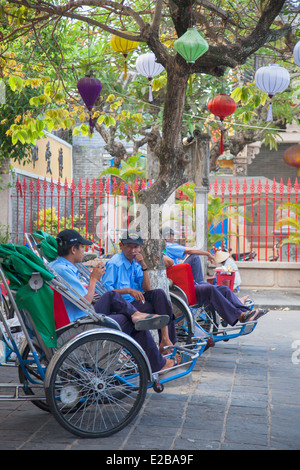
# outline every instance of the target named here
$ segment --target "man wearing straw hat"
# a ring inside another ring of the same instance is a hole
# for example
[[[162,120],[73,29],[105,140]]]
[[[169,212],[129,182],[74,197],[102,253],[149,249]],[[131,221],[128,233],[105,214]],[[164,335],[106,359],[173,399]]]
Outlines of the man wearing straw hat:
[[[237,266],[233,259],[231,257],[229,253],[225,251],[217,250],[215,254],[215,260],[216,264],[220,264],[226,268],[231,268],[231,271],[235,273],[233,290],[235,292],[239,291],[239,287],[241,284],[241,277]]]

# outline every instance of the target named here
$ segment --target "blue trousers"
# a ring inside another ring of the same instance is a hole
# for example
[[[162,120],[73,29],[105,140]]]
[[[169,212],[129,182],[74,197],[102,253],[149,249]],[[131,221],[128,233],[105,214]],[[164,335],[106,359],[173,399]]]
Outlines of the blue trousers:
[[[168,326],[169,337],[172,343],[175,344],[177,340],[174,319],[174,314],[172,309],[172,305],[163,289],[156,289],[145,292],[143,295],[145,299],[144,303],[135,300],[131,303],[138,311],[146,313],[151,313],[165,315],[169,315],[170,319]]]
[[[184,262],[190,265],[192,270],[193,276],[195,283],[199,283],[204,281],[201,263],[200,256],[195,254],[193,254],[188,256]]]
[[[228,287],[224,285],[215,286],[205,282],[202,283],[195,286],[197,301],[199,305],[210,306],[215,309],[218,314],[230,325],[233,326],[236,324],[241,313],[246,312],[251,309],[243,304]]]
[[[136,331],[131,317],[138,309],[131,303],[125,300],[122,295],[114,291],[108,291],[98,299],[94,306],[95,311],[112,317],[120,326],[123,332],[132,337],[142,348],[145,352],[148,358],[153,372],[157,372],[163,368],[166,362],[166,360],[159,351],[151,333],[148,330],[144,331]],[[146,313],[152,313],[147,311]]]

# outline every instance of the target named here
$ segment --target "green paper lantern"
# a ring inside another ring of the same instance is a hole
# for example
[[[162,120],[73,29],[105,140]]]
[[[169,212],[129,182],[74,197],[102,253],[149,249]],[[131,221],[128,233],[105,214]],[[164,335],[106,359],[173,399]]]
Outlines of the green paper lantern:
[[[205,39],[201,35],[195,28],[188,28],[186,32],[178,39],[175,41],[174,46],[175,50],[189,63],[195,63],[196,60],[208,50],[209,46]]]

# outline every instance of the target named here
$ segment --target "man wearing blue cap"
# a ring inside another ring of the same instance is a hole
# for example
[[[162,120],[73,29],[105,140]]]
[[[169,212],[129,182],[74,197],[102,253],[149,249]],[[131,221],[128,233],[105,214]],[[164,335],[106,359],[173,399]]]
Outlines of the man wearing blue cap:
[[[164,290],[160,289],[156,289],[152,290],[146,264],[141,252],[141,248],[143,241],[139,233],[129,229],[126,234],[121,238],[119,246],[121,251],[113,256],[106,264],[106,271],[102,279],[103,286],[109,291],[114,290],[119,293],[139,311],[144,312],[162,315],[168,315],[170,320],[167,326],[163,327],[159,330],[160,340],[159,348],[162,353],[167,346],[174,344],[177,341],[174,320],[174,316],[171,304]]]

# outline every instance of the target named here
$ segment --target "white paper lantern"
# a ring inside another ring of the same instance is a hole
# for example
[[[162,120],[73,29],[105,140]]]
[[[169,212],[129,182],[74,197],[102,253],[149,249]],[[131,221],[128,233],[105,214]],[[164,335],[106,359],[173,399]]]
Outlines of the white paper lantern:
[[[153,101],[151,81],[153,77],[160,74],[164,69],[164,67],[156,61],[155,53],[151,52],[140,55],[136,62],[136,68],[139,73],[144,76],[147,77],[150,83],[149,86],[149,101],[151,102]]]
[[[294,47],[293,51],[293,55],[295,62],[299,67],[300,65],[300,41],[298,41]]]
[[[268,66],[262,67],[257,70],[255,74],[255,83],[258,88],[262,91],[267,93],[270,98],[270,104],[268,114],[267,121],[273,121],[272,108],[272,98],[274,94],[279,93],[285,90],[288,86],[290,82],[290,77],[289,73],[285,68],[281,67],[277,64],[273,64]]]

